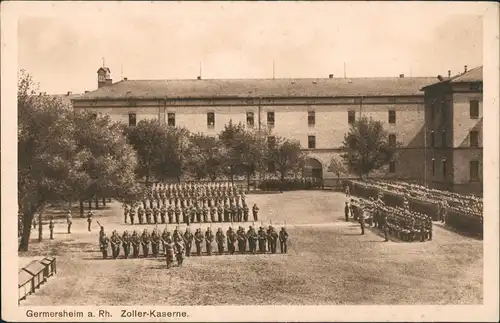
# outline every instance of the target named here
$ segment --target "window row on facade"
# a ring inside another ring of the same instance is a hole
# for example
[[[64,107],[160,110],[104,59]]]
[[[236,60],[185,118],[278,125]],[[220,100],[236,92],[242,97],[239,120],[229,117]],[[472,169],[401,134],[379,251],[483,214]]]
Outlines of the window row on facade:
[[[444,99],[442,100],[434,101],[431,103],[430,120],[433,121],[435,117],[436,114],[442,114],[442,118],[446,118],[448,113],[448,106],[445,100]],[[479,117],[479,100],[469,100],[469,115],[470,119],[478,119]],[[440,102],[439,104],[436,102]]]
[[[469,133],[469,139],[468,146],[472,148],[478,148],[479,146],[479,131],[475,130],[471,130]],[[440,147],[445,148],[447,147],[447,131],[443,129],[441,132],[441,140]],[[437,146],[436,140],[436,136],[434,131],[430,131],[430,141],[429,146],[432,148],[436,148]]]
[[[209,112],[206,114],[207,120],[207,128],[214,128],[216,120],[214,112]],[[255,116],[254,112],[246,112],[246,123],[248,127],[254,127],[255,123]],[[267,118],[266,122],[269,127],[275,127],[275,112],[271,111],[267,111]],[[308,126],[313,127],[316,123],[316,115],[315,111],[310,110],[308,113],[308,119],[307,117]],[[396,124],[396,110],[388,110],[388,123],[392,124]],[[167,113],[167,122],[168,126],[175,126],[176,124],[175,113]],[[356,120],[356,112],[352,110],[349,110],[347,120],[348,124],[353,124]],[[136,114],[134,113],[129,113],[129,126],[135,126],[137,121]]]
[[[440,174],[443,179],[445,178],[448,170],[447,160],[445,158],[438,160],[432,157],[431,169],[431,173],[433,177],[439,176],[438,172],[440,169]],[[471,160],[469,163],[469,181],[480,181],[480,166],[478,160]]]

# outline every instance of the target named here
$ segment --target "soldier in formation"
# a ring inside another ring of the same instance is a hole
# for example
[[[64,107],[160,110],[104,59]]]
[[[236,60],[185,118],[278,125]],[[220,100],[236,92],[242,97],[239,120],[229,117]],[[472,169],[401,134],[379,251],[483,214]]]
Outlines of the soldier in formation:
[[[68,210],[67,216],[66,221],[67,219],[67,230],[68,234],[71,234],[72,218],[71,210]]]
[[[287,252],[287,246],[288,234],[285,228],[286,227],[282,227],[280,232],[279,234],[280,246],[280,250],[283,255],[283,253],[286,254]]]

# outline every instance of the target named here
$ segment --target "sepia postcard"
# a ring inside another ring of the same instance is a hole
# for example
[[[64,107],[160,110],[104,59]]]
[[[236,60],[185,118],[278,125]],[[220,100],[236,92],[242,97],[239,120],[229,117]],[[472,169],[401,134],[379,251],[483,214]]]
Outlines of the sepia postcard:
[[[499,5],[493,2],[327,2],[317,1],[249,2],[7,1],[1,3],[1,193],[2,320],[16,322],[143,322],[383,322],[499,322],[499,302]]]

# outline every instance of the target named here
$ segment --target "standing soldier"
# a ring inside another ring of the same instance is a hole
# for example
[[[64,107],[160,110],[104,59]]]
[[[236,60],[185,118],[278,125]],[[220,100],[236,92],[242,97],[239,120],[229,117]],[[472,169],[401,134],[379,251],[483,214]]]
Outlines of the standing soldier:
[[[130,253],[130,249],[131,239],[129,234],[127,230],[125,230],[123,234],[121,239],[125,257],[125,259],[128,259]]]
[[[258,232],[259,250],[260,253],[265,253],[266,251],[266,243],[267,237],[263,227],[260,227]]]
[[[113,231],[110,241],[111,242],[112,252],[113,259],[116,259],[118,257],[120,249],[120,246],[121,242],[122,242],[117,233],[116,231],[117,230]]]
[[[174,212],[175,214],[175,222],[178,224],[180,224],[180,211],[181,213],[179,206],[177,205],[176,204]]]
[[[388,225],[387,220],[388,222],[387,216],[387,212],[383,209],[381,208],[379,211],[379,218],[380,224],[383,230],[385,240],[383,241],[388,242]]]
[[[227,237],[227,242],[228,250],[229,254],[233,255],[235,251],[235,244],[237,240],[237,236],[235,232],[233,230],[230,226],[226,233]]]
[[[258,238],[257,234],[252,226],[250,226],[248,231],[247,234],[249,245],[249,251],[253,254],[257,253],[256,252],[256,247]]]
[[[151,238],[152,251],[153,257],[157,258],[159,254],[160,240],[161,240],[159,234],[158,234],[156,229],[154,229],[152,233]]]
[[[144,222],[144,209],[140,206],[138,209],[138,216],[139,224],[141,224],[141,226]]]
[[[167,251],[166,246],[167,238],[170,238],[170,232],[167,231],[167,228],[165,228],[161,236],[161,240],[163,245],[163,249],[166,256],[166,249]]]
[[[432,235],[433,227],[432,218],[429,216],[427,216],[426,219],[426,229],[429,242],[430,241],[432,240]]]
[[[223,216],[224,210],[221,204],[219,204],[217,208],[218,221],[219,223],[223,221]]]
[[[146,215],[146,220],[147,224],[151,224],[152,209],[149,207],[147,207],[145,211]]]
[[[223,254],[224,250],[224,241],[226,237],[225,236],[221,228],[219,227],[217,232],[216,233],[216,241],[218,248],[218,252],[221,256]]]
[[[208,211],[209,211],[207,207],[208,206],[203,206],[203,211],[202,209],[203,215],[203,222],[208,223]]]
[[[270,248],[272,253],[276,253],[277,247],[277,241],[279,237],[277,232],[276,231],[273,227],[271,227],[270,236],[271,248]]]
[[[350,186],[348,183],[345,188],[345,193],[347,198],[348,197],[349,199],[350,195]]]
[[[363,206],[362,211],[359,217],[359,221],[361,230],[361,235],[364,235],[365,225],[365,219],[368,218],[369,214],[367,207],[368,206]]]
[[[246,250],[246,243],[247,239],[246,234],[244,228],[240,226],[237,232],[238,245],[238,249],[241,254],[244,254]]]
[[[68,210],[67,217],[67,222],[68,230],[68,234],[71,234],[72,218],[71,210]]]
[[[38,213],[35,213],[33,217],[32,224],[33,224],[33,228],[36,229],[39,215]]]
[[[215,205],[212,205],[210,209],[210,213],[211,221],[212,223],[216,222],[216,218],[217,208],[216,209]]]
[[[241,206],[237,205],[236,207],[237,211],[237,216],[238,222],[242,222],[243,218],[243,208]]]
[[[92,211],[89,211],[87,217],[88,227],[88,231],[91,232],[91,226],[93,218],[93,214]]]
[[[130,222],[133,226],[134,222],[135,214],[136,212],[135,207],[133,204],[130,208],[129,213]]]
[[[124,209],[124,223],[127,224],[127,219],[129,211],[128,205],[124,203],[123,205]]]
[[[231,222],[237,222],[237,217],[238,213],[236,208],[233,203],[230,208],[231,212]]]
[[[205,231],[205,238],[207,255],[210,256],[212,255],[212,243],[214,239],[214,236],[210,226],[207,229],[206,233]]]
[[[254,221],[258,221],[258,213],[259,209],[255,203],[252,208],[253,216]]]
[[[189,228],[190,227],[187,227],[184,234],[184,237],[186,256],[190,258],[192,246],[192,242],[194,238],[194,237]]]
[[[149,254],[149,250],[150,236],[146,229],[145,228],[141,236],[141,243],[143,248],[143,252],[144,258],[147,258]]]
[[[110,239],[107,237],[105,233],[99,238],[100,249],[103,255],[103,259],[107,259],[108,247]]]
[[[167,269],[169,269],[171,266],[173,262],[174,258],[174,243],[170,237],[167,237],[166,241],[165,242],[165,252]]]
[[[164,203],[161,207],[160,211],[161,223],[164,224],[166,223],[166,213],[167,211],[165,206]]]
[[[224,206],[224,222],[230,222],[230,210],[226,203]]]
[[[182,243],[182,240],[175,243],[175,254],[177,261],[179,267],[182,267],[182,265],[184,258],[184,253],[185,251],[183,241]]]
[[[174,243],[176,243],[183,240],[183,238],[180,233],[179,234],[178,228],[176,228],[173,233],[173,239]]]
[[[285,228],[286,227],[282,227],[280,232],[279,234],[280,246],[280,250],[283,255],[283,253],[286,254],[287,252],[287,244],[288,234]]]
[[[171,225],[173,222],[173,215],[174,211],[171,204],[170,206],[169,204],[168,210],[167,208],[168,220]]]
[[[194,237],[197,253],[198,256],[201,256],[202,243],[204,239],[203,235],[201,231],[201,229],[197,229],[195,233]]]
[[[344,208],[345,217],[345,220],[346,222],[349,221],[349,215],[350,211],[349,204],[346,200]]]
[[[155,206],[152,211],[153,211],[153,216],[154,224],[158,224],[159,216],[159,210],[157,206]]]
[[[50,218],[49,225],[50,235],[50,239],[52,240],[54,239],[53,236],[55,224],[52,215]]]
[[[196,219],[198,223],[202,223],[201,222],[202,211],[200,207],[196,207]]]
[[[196,210],[194,206],[192,205],[189,212],[190,222],[191,223],[195,222],[196,214]]]
[[[243,206],[244,218],[244,222],[248,222],[249,216],[249,209],[247,205],[244,201],[243,199]]]
[[[133,250],[133,256],[134,258],[138,258],[139,256],[139,250],[141,243],[141,241],[137,231],[134,230],[131,239]]]

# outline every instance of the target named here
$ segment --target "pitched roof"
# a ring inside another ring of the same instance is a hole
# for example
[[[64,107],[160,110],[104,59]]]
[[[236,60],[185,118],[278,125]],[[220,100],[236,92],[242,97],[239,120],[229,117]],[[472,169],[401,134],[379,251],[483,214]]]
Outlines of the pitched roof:
[[[59,98],[65,105],[72,106],[72,100],[82,95],[80,94],[73,94],[70,93],[66,94],[53,94],[47,95],[54,98]]]
[[[464,73],[456,75],[450,78],[446,78],[439,82],[435,82],[426,86],[421,89],[423,90],[438,84],[461,83],[478,82],[482,82],[483,80],[483,66],[479,66],[479,67],[474,68]]]
[[[206,79],[198,80],[194,79],[174,80],[124,80],[82,95],[74,100],[117,99],[129,98],[144,99],[157,99],[172,98],[187,99],[220,98],[238,98],[261,97],[265,98],[280,97],[338,97],[361,96],[403,96],[424,95],[420,90],[423,87],[436,81],[434,77],[395,77],[391,78],[356,78],[346,79],[342,78],[308,79]]]

